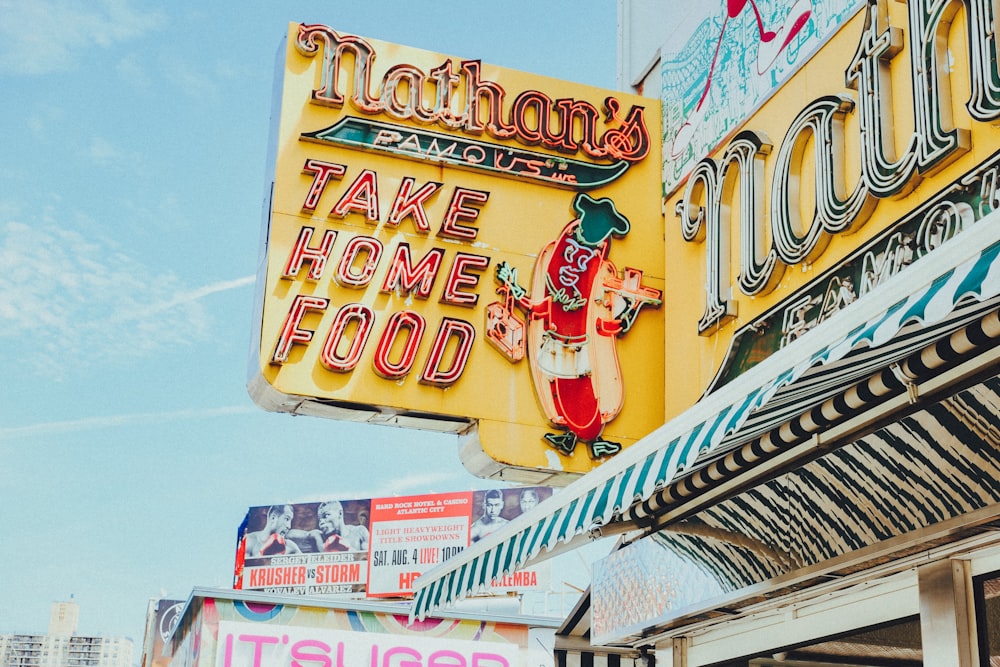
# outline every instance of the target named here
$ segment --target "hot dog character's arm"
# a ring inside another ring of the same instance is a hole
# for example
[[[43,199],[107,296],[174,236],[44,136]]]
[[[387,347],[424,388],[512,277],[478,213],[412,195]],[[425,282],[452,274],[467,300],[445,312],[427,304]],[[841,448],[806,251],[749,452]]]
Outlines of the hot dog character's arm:
[[[497,292],[504,295],[509,294],[517,306],[523,309],[533,318],[546,317],[551,308],[549,296],[544,297],[541,301],[535,302],[530,299],[526,288],[518,283],[517,268],[510,265],[505,261],[501,261],[496,269],[496,280],[501,284]]]
[[[659,307],[662,303],[662,291],[642,284],[643,271],[625,266],[623,277],[616,277],[605,280],[602,285],[607,289],[605,296],[614,315],[614,319],[608,322],[599,322],[598,330],[605,335],[621,335],[629,331],[635,323],[638,314],[643,306]],[[618,273],[613,268],[613,273]]]

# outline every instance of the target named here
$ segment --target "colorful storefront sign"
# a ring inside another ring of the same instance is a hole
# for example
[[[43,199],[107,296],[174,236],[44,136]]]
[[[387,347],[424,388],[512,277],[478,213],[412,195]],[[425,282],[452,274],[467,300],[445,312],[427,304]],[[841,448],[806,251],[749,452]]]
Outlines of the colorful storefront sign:
[[[387,666],[399,664],[435,666],[447,664],[451,667],[516,667],[519,663],[520,646],[503,643],[467,640],[414,637],[401,637],[386,633],[341,631],[321,628],[304,628],[282,625],[270,625],[265,627],[245,622],[220,621],[215,661],[219,667],[235,667],[245,665],[257,667],[297,667],[306,662],[341,666],[354,665]]]
[[[265,215],[258,295],[260,316],[248,389],[258,404],[268,409],[461,433],[466,463],[474,473],[537,480],[587,471],[663,423],[663,350],[663,220],[659,207],[659,107],[655,101],[526,74],[340,33],[326,26],[292,24],[281,60],[273,139],[273,181]]]
[[[293,599],[234,591],[194,589],[171,641],[172,667],[294,667],[306,665],[389,667],[393,665],[469,667],[523,667],[552,664],[552,640],[558,620],[528,616],[449,615],[411,624],[397,605],[356,601],[311,600],[300,605]]]
[[[1000,116],[1000,99],[991,11],[974,2],[961,21],[946,16],[938,3],[870,1],[723,145],[694,165],[683,187],[668,197],[668,266],[701,275],[702,299],[664,300],[667,308],[689,333],[681,338],[683,349],[694,330],[702,337],[682,355],[667,355],[667,368],[699,378],[699,391],[714,391],[831,317],[996,210],[998,169],[996,129],[991,121]]]

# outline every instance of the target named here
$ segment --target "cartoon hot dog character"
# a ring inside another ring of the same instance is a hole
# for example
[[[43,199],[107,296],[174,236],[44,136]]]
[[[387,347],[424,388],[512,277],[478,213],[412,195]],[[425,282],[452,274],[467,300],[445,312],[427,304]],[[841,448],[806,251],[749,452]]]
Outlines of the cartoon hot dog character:
[[[577,217],[564,227],[557,238],[541,250],[533,272],[531,294],[517,282],[517,269],[502,261],[495,272],[505,302],[491,305],[493,312],[488,315],[487,338],[514,363],[523,355],[518,346],[526,346],[534,388],[545,416],[560,432],[543,434],[544,439],[560,453],[571,454],[580,440],[588,443],[594,459],[617,453],[622,447],[601,437],[605,425],[617,416],[623,405],[624,387],[617,355],[616,338],[630,329],[643,305],[660,306],[661,291],[641,285],[642,272],[627,267],[622,277],[609,258],[612,239],[626,237],[631,225],[609,198],[595,199],[580,192],[571,205]],[[512,335],[523,323],[513,310],[514,304],[527,313],[526,335]]]

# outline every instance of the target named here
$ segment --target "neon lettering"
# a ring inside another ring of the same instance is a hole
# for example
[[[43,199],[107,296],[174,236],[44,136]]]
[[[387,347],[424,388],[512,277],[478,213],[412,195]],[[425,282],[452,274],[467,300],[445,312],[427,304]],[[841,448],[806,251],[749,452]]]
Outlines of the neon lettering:
[[[374,324],[375,315],[371,308],[361,304],[348,304],[338,310],[320,354],[320,361],[324,367],[332,371],[342,373],[350,372],[357,366]],[[344,352],[339,351],[350,323],[355,323],[353,337]]]
[[[461,320],[449,318],[444,318],[435,337],[420,379],[420,383],[440,387],[445,387],[454,384],[461,376],[465,370],[475,337],[475,328],[468,322]],[[450,363],[446,369],[442,367],[442,361],[449,346],[453,349]]]
[[[325,162],[313,159],[307,159],[303,169],[303,173],[315,175],[301,209],[307,213],[314,212],[327,185],[332,178],[339,179],[346,174],[346,165]]]
[[[454,259],[450,273],[441,299],[443,303],[466,306],[475,306],[478,301],[479,295],[474,292],[464,292],[462,288],[473,288],[477,286],[480,278],[479,274],[470,274],[466,271],[485,271],[491,261],[488,257],[464,253],[457,253]]]
[[[271,358],[271,364],[282,364],[286,362],[292,346],[296,344],[307,344],[313,339],[314,331],[301,328],[300,324],[309,311],[324,311],[330,302],[327,298],[303,295],[297,295],[294,299],[280,334]]]
[[[411,370],[415,360],[417,349],[421,341],[426,325],[425,319],[418,314],[410,311],[399,311],[390,316],[375,352],[373,364],[376,373],[387,379],[395,380],[405,377]],[[395,351],[399,360],[394,362],[390,358]],[[406,335],[402,342],[397,342],[401,335]]]
[[[396,194],[387,219],[387,225],[398,226],[402,220],[408,217],[412,219],[418,232],[426,233],[430,232],[430,226],[424,207],[427,200],[437,193],[442,184],[438,182],[430,182],[426,183],[414,192],[413,187],[416,179],[409,177],[404,177]]]
[[[338,202],[334,206],[328,216],[342,218],[353,212],[364,214],[368,222],[377,222],[379,218],[378,183],[375,172],[366,168],[358,175]]]
[[[400,243],[397,247],[381,288],[381,292],[395,292],[400,295],[411,294],[418,298],[424,299],[428,298],[434,283],[445,251],[439,248],[433,248],[423,257],[417,265],[413,266],[410,253],[410,246],[406,243]]]
[[[942,60],[949,50],[947,26],[956,15],[958,4],[935,0],[911,0],[907,5],[909,26],[908,47],[912,95],[913,132],[897,147],[893,131],[895,114],[891,92],[893,84],[889,65],[903,47],[902,30],[888,24],[888,0],[868,0],[863,31],[855,53],[844,71],[845,86],[857,91],[857,101],[840,94],[821,97],[808,104],[791,124],[775,157],[776,161],[769,194],[764,192],[763,166],[770,149],[756,132],[743,132],[731,141],[720,160],[705,158],[695,166],[676,209],[685,241],[706,243],[705,311],[697,325],[700,334],[710,333],[735,315],[735,305],[729,302],[730,285],[727,230],[731,228],[730,210],[741,210],[739,290],[746,295],[764,294],[776,285],[785,267],[810,261],[822,253],[831,235],[855,230],[868,220],[881,199],[902,197],[913,189],[924,175],[934,173],[970,149],[970,132],[952,118],[951,71]],[[997,17],[989,0],[965,0],[964,4],[968,31],[969,118],[989,123],[1000,117],[1000,74],[996,52]],[[852,190],[845,187],[844,119],[848,113],[857,113],[860,175]],[[770,199],[771,248],[764,248],[761,230],[756,227],[762,199]],[[801,174],[813,172],[813,220],[800,220],[800,196],[809,194]],[[741,184],[738,207],[728,201],[735,189],[727,185],[738,172]],[[795,317],[786,331],[793,338],[803,331]],[[811,152],[812,168],[802,167]],[[845,301],[839,296],[828,301],[832,304]],[[862,288],[881,279],[873,276]]]
[[[338,233],[333,230],[326,230],[317,248],[308,246],[315,230],[311,227],[303,226],[283,270],[282,277],[290,279],[296,277],[304,261],[309,260],[311,264],[307,279],[315,282],[320,279],[324,271],[328,257]]]
[[[373,46],[360,37],[340,34],[325,25],[299,25],[296,48],[305,57],[315,57],[322,51],[319,86],[312,92],[312,102],[341,108],[346,100],[341,90],[350,90],[350,104],[365,114],[384,113],[396,119],[412,119],[477,136],[485,133],[497,139],[515,139],[525,145],[540,144],[567,153],[582,151],[591,158],[610,158],[638,162],[648,155],[650,147],[649,134],[645,124],[643,107],[633,106],[622,119],[619,101],[609,97],[603,101],[603,115],[590,102],[567,99],[554,100],[539,91],[526,90],[513,97],[508,120],[504,119],[507,91],[497,83],[482,78],[482,63],[476,60],[462,61],[457,66],[449,59],[425,73],[414,65],[403,64],[391,67],[377,85],[373,85],[372,68],[377,55]],[[464,107],[457,111],[452,110],[457,99],[464,100]],[[603,121],[607,127],[599,137],[598,123]]]
[[[490,193],[482,191],[456,187],[438,234],[440,236],[462,240],[474,240],[478,234],[478,228],[463,225],[458,221],[466,221],[473,222],[477,220],[481,210],[477,208],[470,208],[466,203],[482,206],[486,204]]]
[[[348,242],[337,268],[335,278],[338,284],[345,287],[361,288],[367,285],[371,280],[377,267],[383,251],[383,244],[373,237],[363,236],[355,236]],[[358,267],[358,258],[364,254],[364,261]]]

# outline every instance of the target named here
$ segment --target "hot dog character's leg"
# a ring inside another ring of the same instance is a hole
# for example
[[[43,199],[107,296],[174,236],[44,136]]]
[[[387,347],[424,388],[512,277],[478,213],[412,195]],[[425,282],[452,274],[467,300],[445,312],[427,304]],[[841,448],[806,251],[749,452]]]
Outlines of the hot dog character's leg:
[[[546,433],[543,437],[551,446],[560,452],[567,455],[572,454],[575,449],[578,439],[575,433],[571,432],[563,433]]]
[[[579,439],[576,434],[570,431],[563,433],[546,433],[543,438],[554,448],[567,455],[572,454]],[[599,438],[589,443],[591,456],[592,458],[597,459],[616,454],[621,450],[621,444]]]

